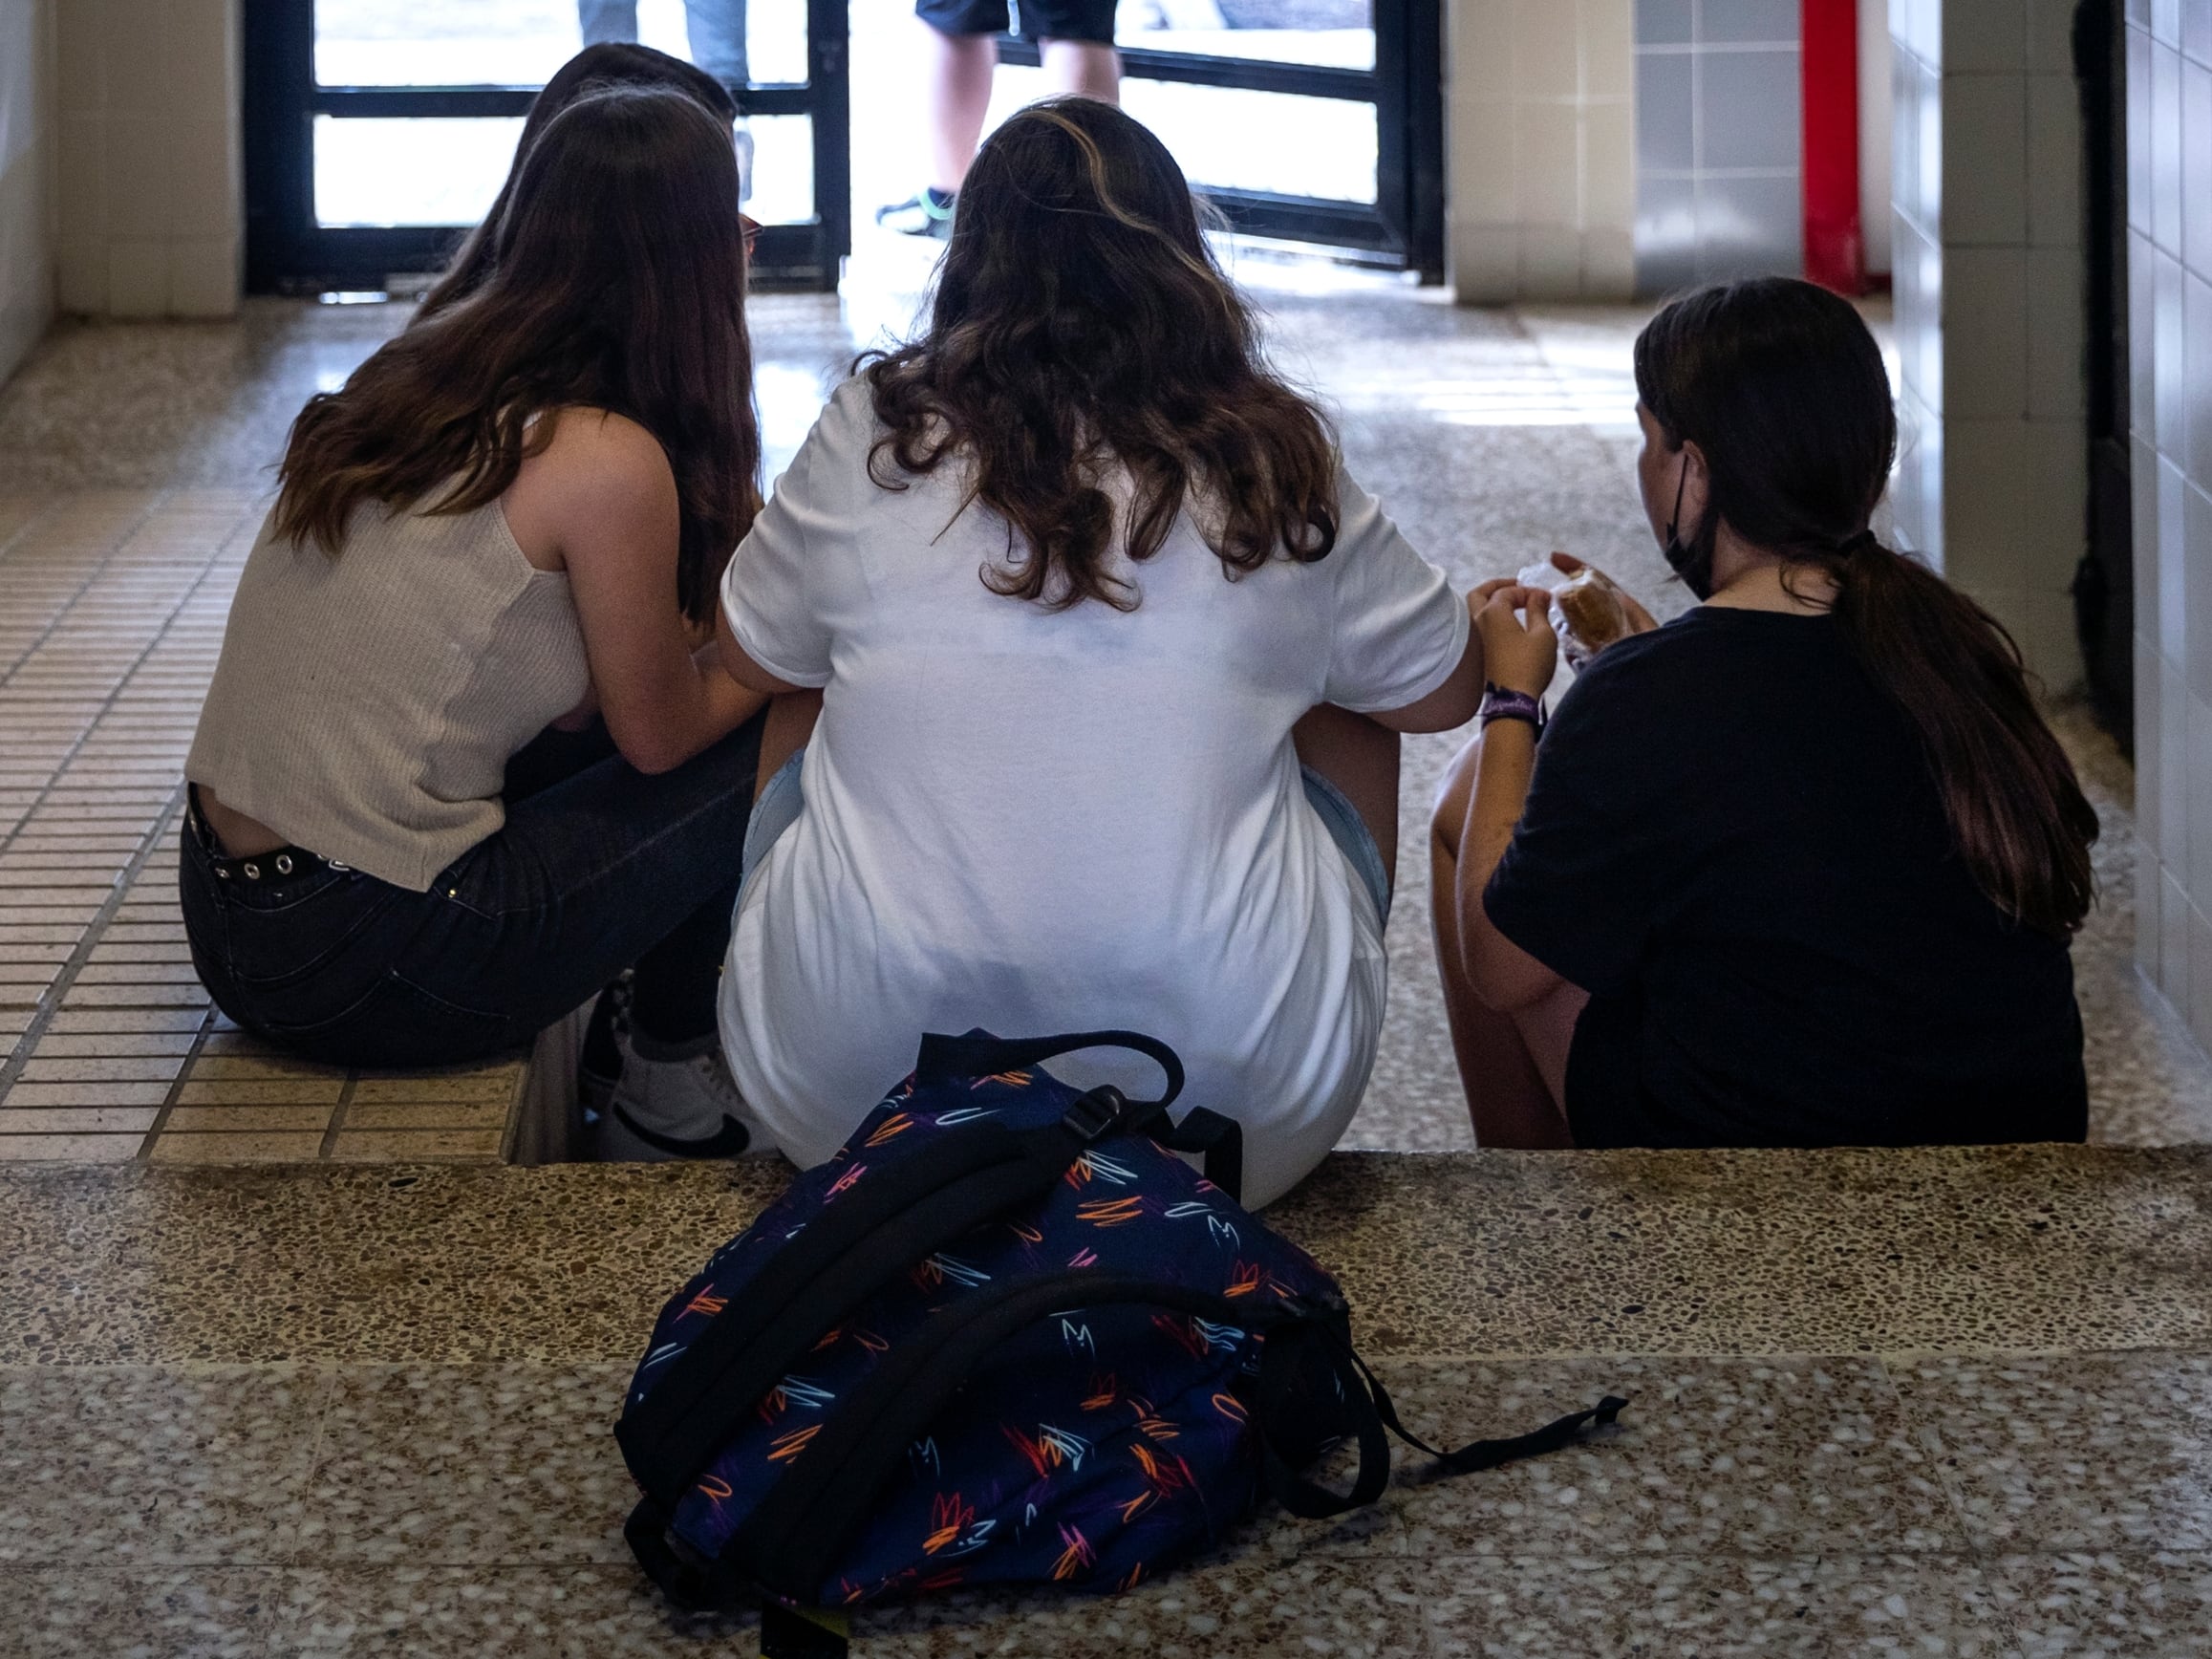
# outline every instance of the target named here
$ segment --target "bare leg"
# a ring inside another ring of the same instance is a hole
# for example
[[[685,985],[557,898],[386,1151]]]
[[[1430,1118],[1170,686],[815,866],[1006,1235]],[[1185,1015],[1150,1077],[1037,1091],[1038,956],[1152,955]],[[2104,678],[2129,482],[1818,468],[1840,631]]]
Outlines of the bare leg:
[[[1488,1148],[1552,1149],[1573,1146],[1562,1106],[1566,1057],[1576,1021],[1587,997],[1567,984],[1526,1009],[1506,1013],[1491,1009],[1475,995],[1462,969],[1458,919],[1458,841],[1476,779],[1479,736],[1449,766],[1432,814],[1430,838],[1432,914],[1444,999],[1455,1054],[1478,1146]]]
[[[1322,775],[1350,800],[1374,840],[1394,890],[1398,833],[1399,734],[1361,715],[1331,705],[1311,709],[1293,728],[1293,739],[1300,763]]]
[[[1119,104],[1121,63],[1118,52],[1111,43],[1073,40],[1047,39],[1042,43],[1041,57],[1052,94],[1076,94],[1109,103]]]
[[[817,689],[780,695],[771,700],[762,731],[754,798],[757,802],[770,780],[809,741],[823,705],[823,693]]]
[[[932,185],[944,192],[957,191],[975,156],[989,106],[997,56],[996,37],[979,34],[949,35],[926,24],[921,26],[930,56],[925,112],[932,141]]]

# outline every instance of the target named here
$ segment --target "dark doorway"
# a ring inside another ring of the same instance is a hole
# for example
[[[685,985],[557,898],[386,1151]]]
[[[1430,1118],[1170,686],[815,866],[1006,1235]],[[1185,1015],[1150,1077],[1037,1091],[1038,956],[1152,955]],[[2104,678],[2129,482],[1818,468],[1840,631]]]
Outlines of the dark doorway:
[[[394,7],[381,0],[247,0],[244,8],[244,119],[248,291],[264,292],[388,289],[395,277],[440,269],[462,229],[481,217],[505,172],[521,121],[544,78],[581,44],[577,0],[442,0],[435,7]],[[750,208],[764,223],[752,268],[758,287],[834,290],[850,237],[847,0],[792,0],[751,7],[751,80],[732,90],[770,167],[755,168],[780,194]]]
[[[2081,0],[2073,20],[2073,55],[2083,118],[2084,248],[2086,264],[2089,512],[2088,548],[2072,584],[2076,619],[2091,697],[2098,719],[2132,758],[2134,722],[2133,667],[2134,577],[2131,476],[2126,201],[2127,180],[2124,27],[2122,0]]]
[[[1209,176],[1206,160],[1184,149],[1185,121],[1160,122],[1147,86],[1124,93],[1131,113],[1151,120],[1203,192],[1240,234],[1351,249],[1442,281],[1445,247],[1441,0],[1205,0],[1221,27],[1122,32],[1124,81],[1187,88],[1194,97],[1189,118],[1251,137],[1223,176]],[[1314,188],[1321,181],[1275,178],[1270,163],[1302,147],[1268,138],[1300,126],[1324,124],[1342,133],[1344,153],[1372,154],[1372,191]],[[1037,47],[1008,36],[999,46],[1001,62],[1033,66],[1040,62]]]

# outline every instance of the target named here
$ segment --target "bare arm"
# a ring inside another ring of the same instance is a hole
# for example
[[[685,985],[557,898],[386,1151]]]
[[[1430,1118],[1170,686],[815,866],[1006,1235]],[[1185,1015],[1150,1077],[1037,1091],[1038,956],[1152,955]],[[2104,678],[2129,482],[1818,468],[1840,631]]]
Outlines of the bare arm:
[[[569,574],[600,709],[618,750],[638,769],[652,774],[675,768],[730,732],[763,706],[766,697],[731,679],[712,648],[700,649],[675,602],[680,518],[675,478],[656,440],[632,420],[594,410],[565,411],[550,445],[527,462],[505,501],[510,522],[526,554],[548,542]]]
[[[1461,956],[1460,969],[1478,1000],[1500,1012],[1528,1006],[1564,983],[1558,975],[1497,932],[1483,906],[1483,894],[1511,843],[1527,800],[1536,754],[1534,728],[1518,720],[1496,720],[1480,734],[1476,776],[1463,822],[1446,836],[1455,855],[1454,907]],[[1477,611],[1475,635],[1485,641],[1493,682],[1538,697],[1552,680],[1557,645],[1549,618],[1549,594],[1505,583],[1489,583],[1470,596]]]

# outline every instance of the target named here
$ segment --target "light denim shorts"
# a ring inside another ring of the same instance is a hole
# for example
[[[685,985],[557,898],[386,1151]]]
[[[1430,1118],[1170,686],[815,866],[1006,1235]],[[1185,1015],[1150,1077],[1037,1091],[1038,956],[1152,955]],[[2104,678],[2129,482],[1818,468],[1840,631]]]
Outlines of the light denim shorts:
[[[1349,799],[1328,780],[1310,767],[1300,767],[1306,799],[1373,901],[1379,921],[1387,923],[1392,893],[1382,855],[1369,830]],[[769,848],[799,817],[804,802],[801,781],[804,748],[780,766],[756,802],[746,830],[740,900]]]

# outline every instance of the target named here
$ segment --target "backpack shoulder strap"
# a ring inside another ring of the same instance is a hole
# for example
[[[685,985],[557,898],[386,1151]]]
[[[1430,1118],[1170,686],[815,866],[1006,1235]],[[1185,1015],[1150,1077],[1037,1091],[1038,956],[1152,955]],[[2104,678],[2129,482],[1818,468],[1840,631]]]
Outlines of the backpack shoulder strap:
[[[614,1431],[632,1472],[650,1497],[670,1510],[739,1422],[808,1349],[874,1291],[977,1225],[1049,1193],[1087,1145],[1122,1128],[1130,1113],[1117,1090],[1100,1089],[1081,1097],[1059,1122],[1019,1131],[988,1119],[945,1131],[913,1153],[861,1179],[812,1217],[665,1368],[647,1395],[626,1412]]]

